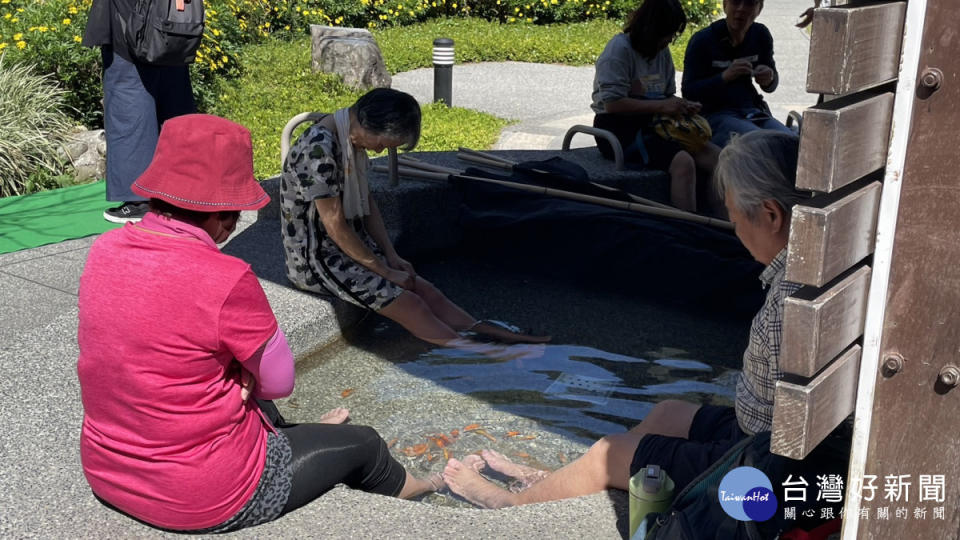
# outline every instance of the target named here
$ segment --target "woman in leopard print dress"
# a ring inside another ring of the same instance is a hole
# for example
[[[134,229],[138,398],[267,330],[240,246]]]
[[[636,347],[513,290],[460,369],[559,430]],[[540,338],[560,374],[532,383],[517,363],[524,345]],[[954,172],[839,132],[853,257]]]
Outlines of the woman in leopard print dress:
[[[375,311],[399,323],[420,339],[436,344],[449,345],[461,341],[458,332],[470,330],[507,342],[544,342],[550,338],[519,334],[487,321],[479,321],[451,301],[429,282],[417,274],[412,265],[398,255],[387,233],[379,210],[366,185],[366,151],[380,152],[387,148],[413,148],[419,140],[421,117],[419,104],[410,95],[391,89],[375,89],[360,98],[353,106],[322,117],[304,131],[292,147],[284,163],[281,185],[282,232],[288,278],[296,287],[319,293],[331,293],[346,301]]]

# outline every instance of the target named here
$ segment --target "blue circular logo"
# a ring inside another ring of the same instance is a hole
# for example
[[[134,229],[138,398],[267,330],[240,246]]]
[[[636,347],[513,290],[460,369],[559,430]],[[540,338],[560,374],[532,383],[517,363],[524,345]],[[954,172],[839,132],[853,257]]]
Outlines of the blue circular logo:
[[[718,492],[719,501],[724,511],[733,518],[742,521],[765,521],[773,517],[777,510],[778,503],[769,478],[761,471],[752,467],[739,467],[730,471],[722,478]]]

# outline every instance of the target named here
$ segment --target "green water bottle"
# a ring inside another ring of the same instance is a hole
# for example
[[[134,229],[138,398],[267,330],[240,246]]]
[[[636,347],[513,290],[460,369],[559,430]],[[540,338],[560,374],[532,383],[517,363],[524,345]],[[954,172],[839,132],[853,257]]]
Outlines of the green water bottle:
[[[674,483],[665,472],[657,465],[648,465],[642,469],[631,478],[629,484],[629,521],[630,531],[629,538],[634,539],[638,528],[649,513],[666,511],[672,502],[674,494]],[[646,534],[645,530],[640,537],[642,539]]]

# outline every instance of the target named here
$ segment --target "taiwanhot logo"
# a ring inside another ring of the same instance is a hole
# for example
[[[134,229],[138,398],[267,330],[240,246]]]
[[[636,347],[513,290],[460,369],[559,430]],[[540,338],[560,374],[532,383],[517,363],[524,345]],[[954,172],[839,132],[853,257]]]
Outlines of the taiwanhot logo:
[[[730,516],[741,521],[765,521],[771,518],[777,511],[778,503],[769,478],[761,471],[755,468],[743,466],[731,470],[723,477],[719,486],[718,497],[723,510]]]

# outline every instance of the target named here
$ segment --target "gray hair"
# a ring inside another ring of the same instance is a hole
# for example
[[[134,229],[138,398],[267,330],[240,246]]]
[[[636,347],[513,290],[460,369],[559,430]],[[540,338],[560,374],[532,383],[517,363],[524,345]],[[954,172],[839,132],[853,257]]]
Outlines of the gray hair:
[[[732,198],[732,204],[749,219],[753,220],[766,200],[774,200],[788,215],[795,204],[810,197],[810,193],[795,189],[799,142],[798,137],[778,131],[768,130],[755,130],[733,138],[721,152],[714,177],[716,189],[722,199],[728,192]]]

